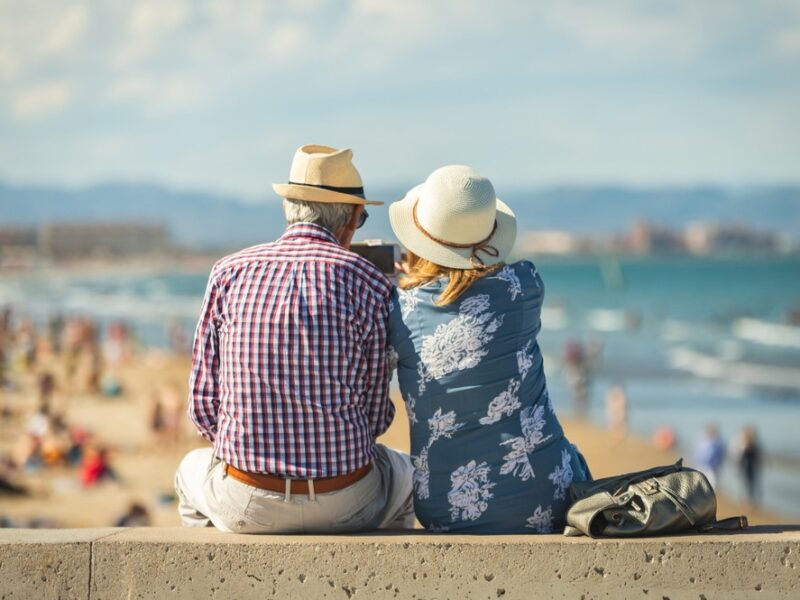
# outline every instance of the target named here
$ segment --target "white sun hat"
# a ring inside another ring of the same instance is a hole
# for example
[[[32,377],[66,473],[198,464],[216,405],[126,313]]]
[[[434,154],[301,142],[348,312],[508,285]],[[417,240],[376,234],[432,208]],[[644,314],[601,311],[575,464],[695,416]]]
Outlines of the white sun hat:
[[[292,161],[288,183],[283,184],[273,183],[273,188],[277,194],[285,198],[316,202],[380,205],[384,202],[366,200],[364,197],[363,184],[360,176],[352,161],[353,154],[351,149],[338,149],[321,145],[304,145],[297,150]]]
[[[424,183],[411,189],[402,200],[392,203],[389,208],[390,224],[399,241],[413,254],[442,266],[461,269],[468,269],[500,263],[511,252],[516,236],[516,219],[512,210],[496,196],[492,183],[468,166],[455,165],[442,167],[433,172]]]

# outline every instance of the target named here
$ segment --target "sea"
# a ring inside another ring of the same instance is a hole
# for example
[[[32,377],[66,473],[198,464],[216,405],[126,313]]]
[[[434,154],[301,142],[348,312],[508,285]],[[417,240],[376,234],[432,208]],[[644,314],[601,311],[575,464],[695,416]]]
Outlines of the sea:
[[[590,257],[533,257],[547,288],[539,343],[543,349],[550,393],[558,412],[570,413],[572,406],[563,360],[565,346],[575,342],[600,348],[590,384],[590,419],[605,425],[605,395],[613,385],[626,390],[630,430],[647,438],[662,426],[674,429],[679,451],[690,464],[697,439],[708,424],[714,424],[730,445],[744,426],[752,425],[769,458],[761,481],[765,506],[800,520],[800,325],[800,257]],[[50,270],[20,274],[0,274],[0,306],[9,305],[43,323],[52,315],[89,314],[100,322],[123,321],[130,325],[143,346],[168,346],[170,329],[178,325],[191,335],[207,282],[207,273],[166,269],[108,269],[89,273],[70,270]],[[724,468],[718,485],[728,496],[744,498],[743,487],[732,459]]]

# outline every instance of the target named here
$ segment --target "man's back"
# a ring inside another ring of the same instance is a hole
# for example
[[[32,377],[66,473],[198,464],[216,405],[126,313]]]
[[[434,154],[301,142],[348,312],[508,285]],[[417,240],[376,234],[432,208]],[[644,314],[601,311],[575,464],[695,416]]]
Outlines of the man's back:
[[[214,454],[228,464],[245,471],[301,478],[330,477],[352,472],[375,458],[374,438],[387,428],[395,412],[387,397],[388,379],[385,348],[387,311],[391,285],[379,271],[364,259],[344,249],[325,228],[312,224],[296,224],[275,242],[249,248],[220,260],[213,269],[195,338],[191,390],[190,416],[202,434],[214,442]]]
[[[408,455],[375,442],[393,420],[394,409],[388,397],[387,324],[391,284],[372,264],[347,250],[357,229],[367,220],[366,206],[383,203],[366,199],[360,174],[352,163],[352,150],[312,144],[299,147],[292,161],[288,182],[272,185],[282,198],[288,230],[278,241],[246,249],[219,261],[212,271],[195,334],[190,392],[189,414],[199,433],[214,443],[212,447],[192,449],[179,464],[174,481],[182,524],[192,527],[214,526],[223,531],[247,533],[330,533],[413,527],[412,466]]]

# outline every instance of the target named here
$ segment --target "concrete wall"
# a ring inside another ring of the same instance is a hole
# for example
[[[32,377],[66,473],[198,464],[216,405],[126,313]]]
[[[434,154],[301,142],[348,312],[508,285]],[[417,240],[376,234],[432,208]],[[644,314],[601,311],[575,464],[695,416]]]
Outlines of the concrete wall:
[[[485,599],[544,598],[679,599],[800,598],[800,526],[754,528],[744,533],[626,540],[595,540],[555,536],[437,536],[424,533],[348,536],[241,536],[209,530],[168,529],[56,530],[0,530],[0,599],[43,599],[204,598],[332,598]]]

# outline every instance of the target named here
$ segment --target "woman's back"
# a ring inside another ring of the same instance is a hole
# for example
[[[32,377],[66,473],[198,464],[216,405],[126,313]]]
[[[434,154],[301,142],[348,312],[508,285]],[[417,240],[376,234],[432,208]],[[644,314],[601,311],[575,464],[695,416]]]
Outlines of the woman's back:
[[[415,467],[414,494],[416,515],[426,528],[435,530],[498,533],[548,532],[561,527],[567,506],[567,488],[572,480],[587,477],[574,447],[566,440],[548,397],[541,354],[537,342],[544,288],[533,264],[526,260],[500,268],[472,284],[454,303],[439,308],[434,302],[448,284],[446,280],[396,293],[390,317],[390,343],[397,362],[399,382],[411,423],[412,459]]]

